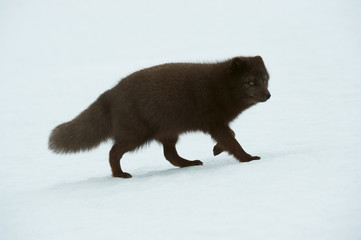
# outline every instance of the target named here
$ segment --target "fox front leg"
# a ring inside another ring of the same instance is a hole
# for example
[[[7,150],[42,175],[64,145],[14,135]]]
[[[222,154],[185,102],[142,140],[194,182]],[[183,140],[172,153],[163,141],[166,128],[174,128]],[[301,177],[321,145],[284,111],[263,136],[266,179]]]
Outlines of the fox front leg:
[[[222,146],[218,143],[217,142],[213,149],[213,155],[216,156],[225,151],[224,147]],[[233,130],[231,129],[229,129],[233,136],[234,138],[235,136],[235,134]]]
[[[257,156],[253,156],[244,151],[240,144],[237,141],[234,136],[235,136],[234,132],[227,126],[225,126],[220,128],[216,129],[212,132],[211,133],[212,137],[217,141],[217,143],[214,147],[213,151],[214,155],[218,155],[220,153],[224,151],[226,151],[235,157],[238,161],[243,162],[248,162],[254,160],[258,160],[261,158]]]

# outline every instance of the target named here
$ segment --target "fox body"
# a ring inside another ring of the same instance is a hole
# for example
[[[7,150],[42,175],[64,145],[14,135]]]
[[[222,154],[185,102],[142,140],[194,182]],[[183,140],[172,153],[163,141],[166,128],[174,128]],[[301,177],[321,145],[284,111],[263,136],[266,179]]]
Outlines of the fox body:
[[[51,133],[49,140],[49,148],[57,153],[65,153],[89,150],[97,146],[102,142],[111,139],[114,144],[109,153],[109,160],[113,176],[127,178],[131,177],[130,173],[123,172],[120,165],[120,160],[124,153],[134,150],[154,139],[162,144],[165,158],[172,164],[178,167],[184,167],[203,164],[198,160],[190,161],[179,156],[175,147],[180,134],[192,131],[202,131],[210,135],[217,143],[213,149],[214,156],[226,150],[241,162],[261,159],[257,156],[252,156],[245,152],[235,138],[235,134],[229,127],[229,123],[237,117],[244,110],[259,102],[263,102],[271,98],[268,89],[269,76],[261,56],[255,57],[237,57],[221,62],[205,64],[191,63],[172,63],[155,66],[138,71],[121,80],[116,86],[100,95],[98,99],[71,121],[57,126]]]

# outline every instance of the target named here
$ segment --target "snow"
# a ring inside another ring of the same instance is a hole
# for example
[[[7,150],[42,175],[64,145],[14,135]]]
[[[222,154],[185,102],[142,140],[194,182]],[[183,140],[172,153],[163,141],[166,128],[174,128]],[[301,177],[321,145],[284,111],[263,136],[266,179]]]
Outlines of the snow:
[[[160,0],[146,1],[43,1],[1,1],[0,6],[0,108],[1,178],[0,193],[0,239],[254,239],[361,239],[361,125],[361,67],[361,5],[359,1],[264,1],[164,1]],[[231,124],[243,148],[251,154],[262,156],[261,160],[241,164],[225,153],[212,157],[213,140],[208,136],[198,133],[183,135],[177,147],[182,157],[203,160],[204,166],[179,169],[172,166],[163,158],[161,146],[153,143],[136,152],[125,155],[122,161],[123,169],[133,175],[132,179],[111,178],[107,158],[111,143],[105,143],[91,152],[72,155],[55,155],[47,149],[48,136],[53,127],[76,116],[103,92],[116,84],[121,78],[138,69],[170,61],[215,61],[229,58],[238,55],[262,55],[270,73],[271,99],[246,111]]]

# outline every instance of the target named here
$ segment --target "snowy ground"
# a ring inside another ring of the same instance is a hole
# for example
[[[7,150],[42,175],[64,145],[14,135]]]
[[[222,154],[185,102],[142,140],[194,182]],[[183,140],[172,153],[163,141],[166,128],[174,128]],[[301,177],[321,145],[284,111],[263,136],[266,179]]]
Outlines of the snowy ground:
[[[361,5],[359,1],[195,1],[126,1],[14,1],[6,0],[0,2],[0,127],[0,165],[0,239],[252,239],[361,239],[361,43]],[[214,143],[209,136],[198,133],[183,136],[178,146],[180,154],[186,158],[203,160],[204,165],[185,169],[176,169],[163,159],[161,147],[155,143],[135,153],[127,154],[122,161],[124,169],[134,175],[128,180],[111,178],[107,158],[110,142],[91,152],[74,155],[55,155],[47,150],[47,139],[51,129],[60,123],[71,119],[96,99],[99,94],[115,85],[119,79],[138,69],[170,61],[211,61],[230,58],[237,55],[262,55],[271,74],[270,85],[272,96],[269,102],[257,105],[240,116],[232,125],[240,142],[249,153],[262,156],[260,161],[241,164],[226,154],[215,157],[211,154]]]

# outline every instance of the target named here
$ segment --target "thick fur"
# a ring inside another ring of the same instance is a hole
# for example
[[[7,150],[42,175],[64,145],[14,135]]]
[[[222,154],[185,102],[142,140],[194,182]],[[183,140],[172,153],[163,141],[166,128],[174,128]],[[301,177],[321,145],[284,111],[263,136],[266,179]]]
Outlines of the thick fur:
[[[74,119],[72,121],[64,123],[58,126],[53,130],[49,139],[49,148],[57,153],[68,153],[89,150],[98,146],[101,142],[111,138],[111,118],[108,103],[104,99],[104,93],[91,105]]]
[[[49,148],[57,153],[75,152],[92,149],[107,139],[111,139],[115,142],[108,156],[114,177],[132,177],[127,173],[123,172],[120,166],[120,160],[124,153],[135,149],[152,140],[156,140],[162,144],[165,158],[175,166],[182,167],[202,164],[200,160],[191,161],[181,158],[178,154],[175,147],[179,135],[185,132],[200,130],[211,135],[218,142],[214,148],[214,156],[225,150],[236,157],[239,161],[251,161],[259,158],[250,155],[244,151],[235,138],[235,134],[228,126],[241,112],[259,102],[263,102],[269,99],[270,95],[267,89],[269,76],[261,57],[237,57],[223,62],[208,64],[186,63],[173,63],[161,65],[141,70],[130,75],[122,80],[112,89],[104,93],[91,105],[73,120],[60,125],[53,130],[49,139]]]

